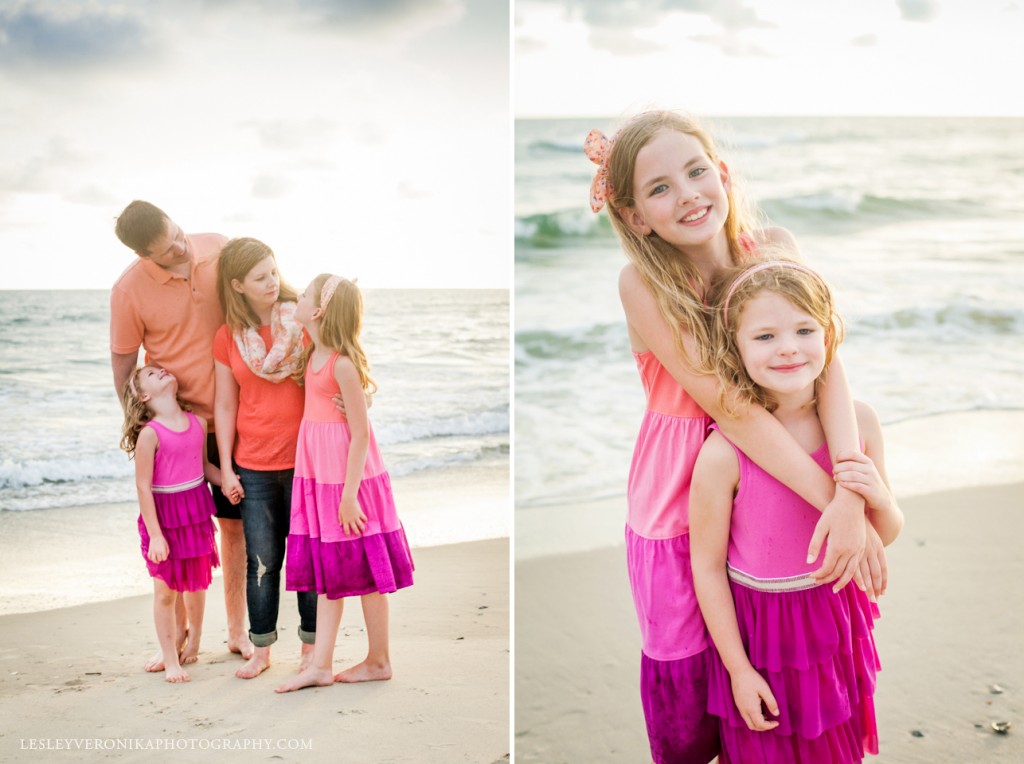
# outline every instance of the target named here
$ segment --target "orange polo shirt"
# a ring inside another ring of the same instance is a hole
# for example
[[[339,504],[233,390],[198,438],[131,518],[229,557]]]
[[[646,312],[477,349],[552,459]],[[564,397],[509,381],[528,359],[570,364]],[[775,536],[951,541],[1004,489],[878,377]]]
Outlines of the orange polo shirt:
[[[179,395],[192,405],[196,414],[207,419],[210,431],[213,432],[214,377],[213,340],[217,330],[224,322],[224,314],[217,295],[217,263],[221,249],[228,239],[221,234],[188,234],[194,256],[188,279],[158,266],[146,258],[139,257],[123,272],[111,290],[110,349],[115,354],[136,354],[141,346],[146,350],[146,362],[166,368],[177,378]]]

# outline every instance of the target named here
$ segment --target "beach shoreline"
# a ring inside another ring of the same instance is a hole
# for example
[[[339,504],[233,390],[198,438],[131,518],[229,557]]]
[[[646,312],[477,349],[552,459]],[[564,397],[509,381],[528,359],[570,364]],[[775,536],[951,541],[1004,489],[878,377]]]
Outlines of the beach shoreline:
[[[139,507],[135,501],[24,511],[0,511],[0,580],[4,580],[0,615],[52,609],[149,593],[152,585],[141,556],[136,522]],[[415,549],[510,536],[509,505],[509,466],[505,463],[470,464],[419,472],[393,479],[394,496],[410,545]]]
[[[227,651],[221,580],[216,578],[210,590],[199,662],[187,668],[193,681],[174,686],[141,669],[155,649],[150,596],[144,595],[49,610],[0,616],[6,646],[0,649],[0,714],[6,721],[0,736],[0,761],[51,761],[67,755],[69,760],[134,762],[158,760],[197,762],[256,756],[288,761],[347,761],[429,762],[507,762],[509,747],[509,539],[500,538],[414,549],[416,585],[391,595],[391,652],[395,675],[391,681],[308,689],[279,696],[272,689],[296,670],[300,647],[293,595],[283,595],[274,663],[261,677],[246,681],[233,676],[242,659]],[[336,670],[361,660],[366,650],[365,628],[357,601],[349,597],[336,645]]]
[[[1019,551],[1024,524],[1024,481],[1011,484],[959,488],[901,499],[907,527],[887,552],[891,583],[880,603],[882,615],[874,630],[882,665],[876,697],[882,754],[866,759],[881,764],[928,764],[941,761],[982,761],[1006,764],[1024,759],[1024,659],[1018,646],[1024,631],[1024,558]],[[517,560],[515,602],[515,734],[517,763],[646,761],[649,756],[639,695],[640,638],[627,580],[624,545],[618,544],[606,548]],[[994,733],[990,724],[1006,720],[1014,724],[1008,736]],[[606,510],[626,502],[619,498],[606,500]]]

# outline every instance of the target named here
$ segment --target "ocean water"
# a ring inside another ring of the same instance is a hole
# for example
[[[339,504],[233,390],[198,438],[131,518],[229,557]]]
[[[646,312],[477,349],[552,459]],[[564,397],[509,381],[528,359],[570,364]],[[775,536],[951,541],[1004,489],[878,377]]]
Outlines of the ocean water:
[[[109,361],[109,293],[105,290],[82,291],[0,291],[0,505],[0,512],[44,512],[48,509],[135,501],[134,466],[120,449],[121,410],[114,391]],[[363,342],[379,387],[370,414],[386,464],[394,477],[428,473],[455,466],[502,466],[509,460],[509,294],[502,290],[366,290]]]
[[[841,350],[855,396],[874,405],[885,426],[935,422],[951,412],[1002,412],[1017,416],[1024,402],[1024,120],[992,118],[729,118],[706,120],[732,172],[771,222],[794,232],[805,260],[821,271],[834,287],[848,333]],[[617,275],[625,261],[606,216],[589,212],[588,191],[594,168],[580,149],[589,130],[596,127],[612,135],[619,119],[521,120],[516,122],[515,373],[515,477],[517,556],[529,556],[529,530],[556,522],[561,507],[623,495],[634,441],[643,412],[644,396],[631,354],[617,290]],[[956,433],[935,432],[934,449],[949,449]],[[586,536],[587,527],[577,526],[571,533]]]

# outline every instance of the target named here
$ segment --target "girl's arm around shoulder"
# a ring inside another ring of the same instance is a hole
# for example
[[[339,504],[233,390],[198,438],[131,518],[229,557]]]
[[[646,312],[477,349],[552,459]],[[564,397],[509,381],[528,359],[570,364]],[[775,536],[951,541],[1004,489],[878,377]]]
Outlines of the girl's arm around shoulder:
[[[899,535],[904,522],[904,517],[892,493],[884,461],[884,446],[882,428],[877,414],[871,406],[860,401],[854,402],[858,425],[864,445],[864,453],[849,449],[838,454],[833,474],[838,484],[863,496],[869,509],[869,519],[884,544],[888,545]]]

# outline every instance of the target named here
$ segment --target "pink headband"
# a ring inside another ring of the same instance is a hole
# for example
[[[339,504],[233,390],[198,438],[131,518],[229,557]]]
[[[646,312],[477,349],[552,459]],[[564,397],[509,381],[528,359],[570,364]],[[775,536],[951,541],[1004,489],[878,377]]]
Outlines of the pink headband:
[[[328,305],[342,279],[340,276],[333,275],[325,282],[321,293],[320,308],[321,312],[325,312]]]
[[[760,272],[773,268],[780,268],[800,271],[815,277],[828,291],[828,285],[817,272],[801,264],[785,260],[776,260],[759,263],[749,268],[745,271],[731,284],[724,300],[722,311],[724,327],[728,330],[728,311],[730,302],[737,289],[754,275]]]
[[[593,129],[588,135],[584,143],[584,152],[589,159],[598,166],[591,187],[590,203],[592,211],[596,213],[602,209],[608,196],[612,194],[612,189],[607,179],[608,171],[607,161],[611,149],[614,144],[615,137],[610,139],[597,129]]]

